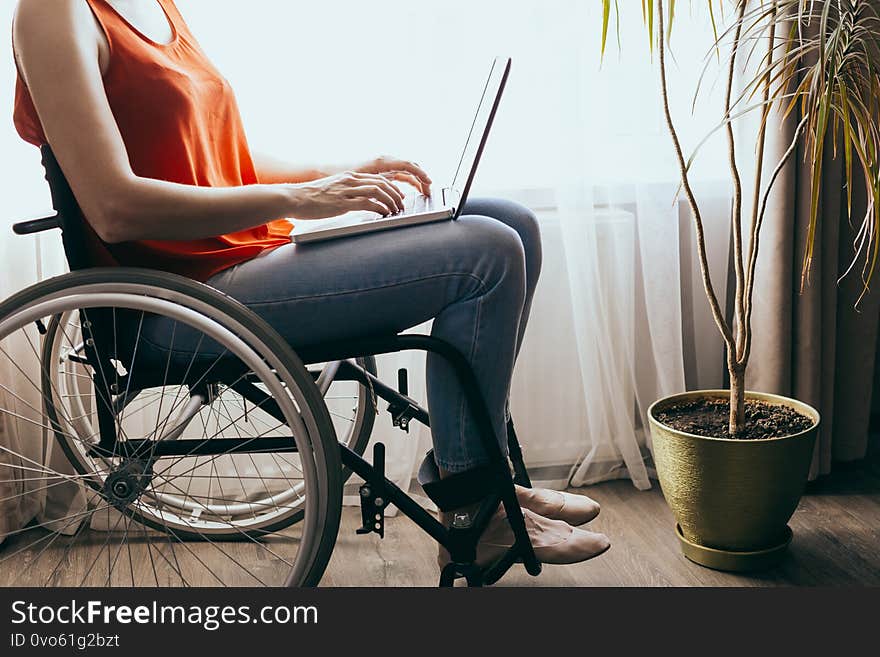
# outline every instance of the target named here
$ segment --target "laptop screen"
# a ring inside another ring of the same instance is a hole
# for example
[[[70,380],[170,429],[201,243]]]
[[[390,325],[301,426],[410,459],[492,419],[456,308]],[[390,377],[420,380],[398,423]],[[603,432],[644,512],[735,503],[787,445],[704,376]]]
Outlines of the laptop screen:
[[[473,177],[474,171],[486,139],[488,130],[496,110],[501,90],[507,76],[510,60],[506,58],[499,57],[494,59],[490,72],[482,91],[480,102],[470,128],[467,139],[456,169],[451,188],[465,197]]]

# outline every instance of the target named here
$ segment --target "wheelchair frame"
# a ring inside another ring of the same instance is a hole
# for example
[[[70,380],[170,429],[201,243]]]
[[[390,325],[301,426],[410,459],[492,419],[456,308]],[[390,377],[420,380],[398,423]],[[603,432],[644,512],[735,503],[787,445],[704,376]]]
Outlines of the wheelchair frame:
[[[448,528],[385,476],[385,445],[380,442],[374,445],[372,464],[346,445],[339,443],[341,463],[365,480],[360,487],[362,526],[356,533],[384,535],[384,510],[391,503],[448,551],[451,561],[441,570],[439,586],[452,586],[456,578],[464,578],[470,587],[494,583],[519,559],[529,574],[536,576],[542,571],[526,531],[524,517],[516,497],[514,485],[531,486],[512,421],[507,421],[507,442],[510,462],[505,458],[495,434],[491,418],[473,372],[464,356],[449,343],[427,335],[405,334],[367,338],[295,350],[305,365],[327,363],[314,382],[323,395],[333,381],[355,381],[386,401],[395,426],[407,432],[412,419],[430,427],[429,413],[408,395],[405,369],[399,372],[399,391],[389,386],[351,359],[410,350],[424,351],[445,359],[453,367],[491,463],[441,480],[430,451],[418,473],[423,489],[441,510],[448,511],[467,504],[480,503],[473,517],[458,513]],[[90,450],[92,456],[123,455],[135,457],[144,453],[149,442],[150,456],[236,454],[271,450],[275,452],[296,451],[296,443],[279,438],[214,438],[192,447],[193,440],[133,440],[119,441],[108,398],[97,407],[101,441]],[[60,228],[71,271],[89,268],[81,211],[49,146],[40,149],[56,215],[18,223],[13,226],[14,233],[24,235]],[[477,543],[501,504],[514,534],[514,544],[497,561],[483,568],[475,563]],[[235,390],[247,400],[260,406],[281,423],[286,423],[283,413],[267,394],[246,380],[234,383]],[[110,394],[98,382],[96,373],[94,382],[96,395]],[[97,356],[87,348],[85,357],[94,367]]]

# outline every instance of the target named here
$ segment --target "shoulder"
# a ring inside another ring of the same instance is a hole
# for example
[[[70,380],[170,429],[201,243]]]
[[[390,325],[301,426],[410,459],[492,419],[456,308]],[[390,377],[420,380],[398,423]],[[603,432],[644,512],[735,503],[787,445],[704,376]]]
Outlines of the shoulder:
[[[15,22],[16,30],[33,31],[41,29],[76,29],[79,24],[87,24],[86,19],[91,16],[91,11],[86,0],[18,0],[15,15]]]
[[[27,64],[34,59],[57,60],[77,55],[97,56],[103,69],[106,57],[106,40],[86,0],[19,0],[13,22],[13,44],[17,62],[22,70],[28,68]]]
[[[13,36],[16,50],[24,52],[40,49],[64,48],[67,44],[96,42],[95,21],[90,8],[86,0],[19,0],[15,11]]]

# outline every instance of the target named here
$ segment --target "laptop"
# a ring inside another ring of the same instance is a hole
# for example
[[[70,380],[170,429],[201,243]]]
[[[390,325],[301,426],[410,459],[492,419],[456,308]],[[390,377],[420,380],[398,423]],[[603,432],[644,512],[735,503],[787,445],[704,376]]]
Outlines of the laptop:
[[[449,185],[438,190],[432,190],[429,197],[417,192],[406,195],[402,212],[387,216],[367,211],[350,212],[339,216],[320,220],[297,221],[291,236],[292,243],[299,244],[319,242],[343,237],[440,221],[457,219],[467,198],[510,72],[511,58],[498,57],[493,62],[474,118],[456,169]]]

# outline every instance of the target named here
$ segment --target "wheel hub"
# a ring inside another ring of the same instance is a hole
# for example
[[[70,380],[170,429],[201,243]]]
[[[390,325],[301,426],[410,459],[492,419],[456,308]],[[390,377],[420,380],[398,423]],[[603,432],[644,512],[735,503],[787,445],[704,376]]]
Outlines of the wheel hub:
[[[146,463],[136,460],[131,460],[123,463],[115,468],[107,477],[104,483],[104,493],[109,502],[119,509],[123,509],[138,499],[151,482],[153,476]]]

